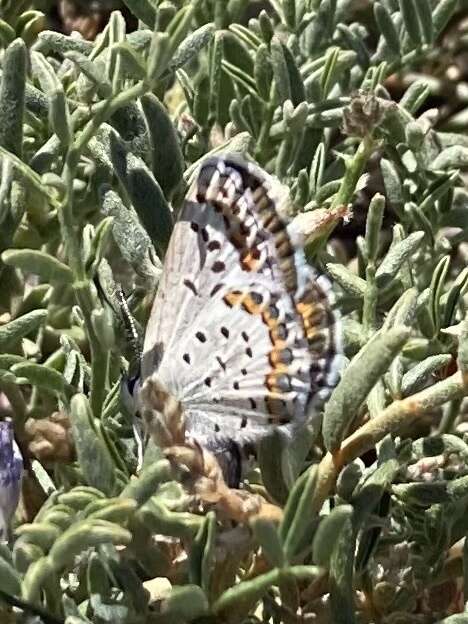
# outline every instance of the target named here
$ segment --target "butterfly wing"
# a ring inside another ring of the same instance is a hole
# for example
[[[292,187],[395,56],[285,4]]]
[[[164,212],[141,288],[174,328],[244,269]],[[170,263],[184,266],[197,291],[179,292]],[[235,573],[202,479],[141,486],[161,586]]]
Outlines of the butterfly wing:
[[[303,252],[278,210],[277,183],[258,168],[230,156],[206,159],[188,195],[173,232],[166,257],[163,275],[153,307],[145,339],[141,377],[156,376],[183,405],[188,431],[203,441],[217,434],[239,440],[246,430],[251,438],[273,424],[280,425],[303,423],[311,406],[322,401],[336,381],[336,355],[339,350],[338,324],[330,306],[328,281],[306,264]]]

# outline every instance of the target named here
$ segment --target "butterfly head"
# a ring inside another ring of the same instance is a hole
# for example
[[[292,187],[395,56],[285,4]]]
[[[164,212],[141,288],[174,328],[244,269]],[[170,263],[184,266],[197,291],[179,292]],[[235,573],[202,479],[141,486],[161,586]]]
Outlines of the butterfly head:
[[[133,375],[123,374],[121,381],[121,385],[120,389],[122,402],[126,411],[134,417],[137,413],[137,399],[140,387],[140,373]]]

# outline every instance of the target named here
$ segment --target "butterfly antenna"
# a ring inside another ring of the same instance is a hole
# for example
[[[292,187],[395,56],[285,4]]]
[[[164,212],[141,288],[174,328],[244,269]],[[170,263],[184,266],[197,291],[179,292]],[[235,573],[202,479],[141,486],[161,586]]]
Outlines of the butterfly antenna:
[[[138,370],[140,365],[142,354],[141,342],[140,337],[135,320],[130,311],[127,299],[120,285],[116,284],[116,297],[121,317],[125,330],[126,338],[132,352],[134,362],[138,362]]]
[[[132,397],[139,382],[142,353],[140,337],[135,320],[129,308],[127,299],[120,285],[117,284],[115,293],[121,317],[125,330],[127,342],[131,349],[132,355],[129,367],[129,372],[124,375],[124,382],[127,386],[127,390]],[[140,472],[143,462],[144,451],[147,441],[141,420],[138,416],[137,409],[132,410],[133,430],[137,454],[137,474]]]

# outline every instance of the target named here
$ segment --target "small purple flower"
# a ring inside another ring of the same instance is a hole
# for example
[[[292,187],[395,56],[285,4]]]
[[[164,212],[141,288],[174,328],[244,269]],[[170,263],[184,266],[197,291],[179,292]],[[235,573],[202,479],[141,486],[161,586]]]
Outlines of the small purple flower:
[[[13,432],[13,426],[11,421],[0,421],[0,539],[6,539],[8,535],[11,519],[16,509],[18,503],[20,491],[21,478],[23,470],[23,460],[19,449],[14,439]]]

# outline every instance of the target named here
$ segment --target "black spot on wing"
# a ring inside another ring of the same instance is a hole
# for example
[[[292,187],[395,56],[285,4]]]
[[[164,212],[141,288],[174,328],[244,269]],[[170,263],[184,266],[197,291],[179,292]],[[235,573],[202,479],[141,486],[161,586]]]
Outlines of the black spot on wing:
[[[198,294],[195,284],[190,280],[188,279],[184,279],[183,283],[188,289],[192,291],[195,296]]]
[[[226,267],[224,262],[220,261],[215,261],[212,267],[212,271],[215,273],[220,273],[224,271],[225,271]]]
[[[207,245],[207,246],[208,251],[213,251],[221,249],[221,244],[220,242],[216,240],[211,240]]]
[[[205,334],[203,332],[199,331],[195,334],[195,335],[198,340],[202,343],[205,343],[207,339]]]
[[[211,289],[210,295],[211,297],[215,295],[223,286],[223,283],[219,282],[221,283],[216,284],[212,290]]]

